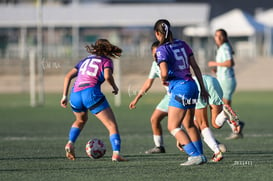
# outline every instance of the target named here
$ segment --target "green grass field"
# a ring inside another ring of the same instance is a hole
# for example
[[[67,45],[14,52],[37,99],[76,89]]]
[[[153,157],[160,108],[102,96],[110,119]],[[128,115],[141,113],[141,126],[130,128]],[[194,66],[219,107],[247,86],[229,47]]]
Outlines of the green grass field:
[[[122,154],[130,160],[126,162],[116,163],[111,162],[111,150],[107,131],[97,119],[90,114],[89,121],[80,136],[76,144],[76,153],[77,159],[73,161],[67,160],[65,156],[64,147],[67,141],[67,135],[74,118],[70,108],[64,109],[59,106],[60,94],[46,94],[46,104],[42,107],[29,107],[29,95],[5,94],[0,94],[0,113],[1,117],[0,136],[0,180],[6,181],[15,180],[25,180],[29,181],[36,180],[78,180],[117,180],[121,181],[142,180],[230,180],[250,181],[254,180],[269,181],[273,180],[273,124],[272,120],[273,114],[273,92],[237,92],[234,97],[233,107],[245,123],[244,138],[236,140],[225,140],[231,131],[227,124],[220,130],[212,129],[219,142],[225,143],[229,151],[224,154],[224,159],[218,163],[209,163],[197,166],[181,167],[179,164],[187,159],[186,154],[178,151],[175,145],[175,139],[167,132],[166,125],[167,120],[163,120],[165,145],[167,153],[158,155],[146,155],[142,153],[153,146],[153,143],[149,119],[154,107],[161,98],[162,94],[149,94],[142,98],[136,110],[128,110],[128,104],[133,98],[125,94],[122,95],[122,104],[119,108],[112,106],[118,120],[122,141]],[[85,151],[85,143],[94,136],[101,139],[107,144],[107,153],[102,159],[94,160],[87,157]],[[205,144],[205,154],[209,159],[213,154]],[[107,95],[109,102],[113,105],[113,95]]]

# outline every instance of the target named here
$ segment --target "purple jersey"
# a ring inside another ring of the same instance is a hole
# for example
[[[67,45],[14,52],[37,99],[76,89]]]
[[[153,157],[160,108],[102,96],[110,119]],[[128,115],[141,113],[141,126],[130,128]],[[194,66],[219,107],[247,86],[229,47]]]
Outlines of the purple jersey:
[[[106,57],[91,55],[80,61],[75,67],[78,71],[77,78],[74,84],[74,92],[77,92],[90,87],[94,87],[98,85],[100,86],[104,81],[104,69],[107,68],[111,68],[113,71],[113,64],[112,60]]]
[[[157,61],[158,65],[162,62],[166,62],[168,66],[168,81],[172,80],[181,79],[186,80],[190,80],[192,79],[190,71],[189,57],[193,55],[192,49],[186,44],[186,42],[179,40],[175,40],[171,43],[166,43],[158,47],[156,53]]]

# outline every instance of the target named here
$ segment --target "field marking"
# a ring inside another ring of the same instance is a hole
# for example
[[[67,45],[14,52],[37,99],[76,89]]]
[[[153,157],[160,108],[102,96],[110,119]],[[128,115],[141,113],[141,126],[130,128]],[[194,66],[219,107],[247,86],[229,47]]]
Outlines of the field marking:
[[[25,136],[21,137],[13,136],[8,136],[6,137],[2,137],[0,140],[9,141],[28,141],[45,140],[65,140],[68,138],[66,137],[29,137]],[[273,134],[267,133],[269,134],[244,134],[244,137],[273,137]],[[223,134],[215,134],[216,138],[217,137],[225,136]],[[128,137],[137,137],[140,135],[131,135]],[[163,135],[167,137],[171,135]],[[126,137],[127,136],[123,137],[126,138]]]

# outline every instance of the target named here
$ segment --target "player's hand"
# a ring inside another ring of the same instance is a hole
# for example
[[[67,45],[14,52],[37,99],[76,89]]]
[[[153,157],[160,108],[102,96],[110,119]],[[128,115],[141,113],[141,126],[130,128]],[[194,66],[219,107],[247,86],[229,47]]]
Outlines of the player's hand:
[[[169,86],[169,82],[165,81],[162,81],[162,85],[167,86]]]
[[[67,98],[66,96],[63,96],[60,102],[61,106],[64,108],[68,107],[67,106],[67,101],[68,103]]]
[[[136,107],[136,101],[134,99],[129,105],[129,109],[135,109]]]
[[[181,144],[177,141],[176,145],[178,149],[182,152],[184,152],[184,151]]]

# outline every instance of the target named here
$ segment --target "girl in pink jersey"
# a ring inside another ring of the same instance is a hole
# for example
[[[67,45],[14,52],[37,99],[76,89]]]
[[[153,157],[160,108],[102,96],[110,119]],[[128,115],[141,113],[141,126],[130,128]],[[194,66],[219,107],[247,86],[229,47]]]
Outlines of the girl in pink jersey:
[[[112,161],[127,161],[120,154],[120,145],[121,141],[117,123],[113,112],[109,104],[101,90],[101,84],[106,80],[113,89],[112,93],[116,95],[119,90],[112,75],[113,73],[113,65],[112,58],[121,56],[122,50],[105,39],[98,39],[96,43],[86,47],[87,51],[90,55],[83,59],[65,75],[63,90],[63,96],[60,102],[62,107],[66,108],[68,101],[67,97],[71,80],[76,77],[76,79],[70,95],[70,104],[76,119],[72,125],[69,134],[69,140],[65,147],[66,157],[71,160],[75,160],[75,149],[74,144],[88,119],[88,110],[98,118],[105,126],[108,130],[113,152]]]

